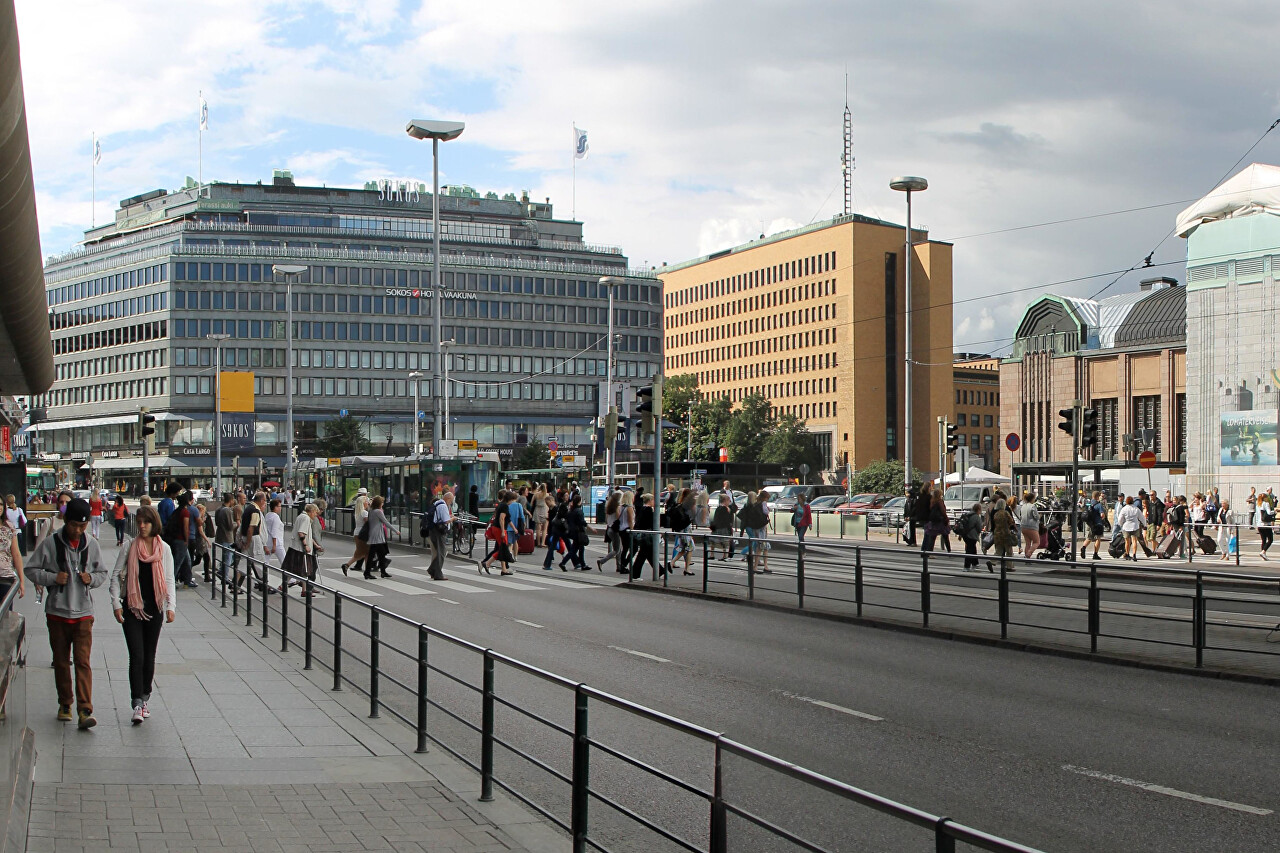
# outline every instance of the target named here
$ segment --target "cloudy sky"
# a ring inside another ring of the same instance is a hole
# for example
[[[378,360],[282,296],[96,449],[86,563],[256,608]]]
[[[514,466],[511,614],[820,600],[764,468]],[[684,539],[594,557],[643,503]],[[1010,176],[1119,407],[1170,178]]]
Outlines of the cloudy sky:
[[[1280,80],[1274,61],[1280,4],[1258,0],[1011,3],[1000,0],[875,2],[647,0],[643,3],[374,0],[17,0],[27,105],[45,254],[73,248],[91,219],[91,132],[102,138],[95,219],[106,222],[120,199],[156,187],[175,188],[197,171],[197,91],[209,101],[211,129],[204,136],[204,178],[255,182],[288,167],[300,182],[352,186],[380,176],[430,179],[430,149],[402,132],[408,117],[463,118],[467,133],[443,149],[442,182],[551,198],[560,217],[571,213],[571,125],[589,130],[591,154],[577,169],[576,211],[589,241],[621,246],[636,266],[674,262],[838,213],[842,204],[840,154],[846,68],[855,139],[855,211],[900,222],[903,200],[886,185],[897,173],[924,175],[932,184],[916,208],[934,238],[955,240],[955,349],[1000,351],[1027,301],[1043,290],[1091,296],[1155,249],[1156,269],[1124,275],[1106,293],[1122,292],[1154,272],[1183,278],[1184,242],[1169,234],[1179,208],[1210,190],[1280,114]],[[1279,130],[1266,136],[1247,159],[1280,164]]]

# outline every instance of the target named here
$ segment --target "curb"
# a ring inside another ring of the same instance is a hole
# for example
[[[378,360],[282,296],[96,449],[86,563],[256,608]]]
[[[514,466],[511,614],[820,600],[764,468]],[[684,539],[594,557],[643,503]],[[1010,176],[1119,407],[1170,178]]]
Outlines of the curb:
[[[1280,677],[1264,676],[1127,658],[1107,653],[1092,653],[1074,649],[991,637],[960,631],[936,629],[866,617],[811,610],[717,594],[653,585],[649,582],[621,584],[616,587],[711,601],[883,630],[895,631],[914,635],[961,642],[1083,661],[1212,679],[1280,687]]]

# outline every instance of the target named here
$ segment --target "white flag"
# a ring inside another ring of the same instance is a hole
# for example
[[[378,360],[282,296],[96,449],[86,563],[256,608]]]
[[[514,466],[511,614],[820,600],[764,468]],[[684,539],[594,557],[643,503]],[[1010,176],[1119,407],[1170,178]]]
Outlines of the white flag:
[[[100,140],[95,138],[93,145],[93,164],[96,165],[100,163],[102,155]]]
[[[587,138],[587,131],[574,126],[575,146],[574,159],[586,159],[589,148]]]
[[[201,92],[199,99],[199,127],[201,131],[206,131],[209,129],[208,116],[208,106],[207,102],[203,97]]]

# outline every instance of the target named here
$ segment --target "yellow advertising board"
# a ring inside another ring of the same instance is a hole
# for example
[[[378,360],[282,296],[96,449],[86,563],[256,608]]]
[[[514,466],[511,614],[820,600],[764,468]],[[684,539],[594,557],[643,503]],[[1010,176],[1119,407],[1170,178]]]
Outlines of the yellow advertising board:
[[[220,373],[221,409],[224,412],[254,413],[255,409],[254,390],[253,392],[254,372],[224,372]]]
[[[457,444],[459,451],[478,451],[478,440],[458,440]]]

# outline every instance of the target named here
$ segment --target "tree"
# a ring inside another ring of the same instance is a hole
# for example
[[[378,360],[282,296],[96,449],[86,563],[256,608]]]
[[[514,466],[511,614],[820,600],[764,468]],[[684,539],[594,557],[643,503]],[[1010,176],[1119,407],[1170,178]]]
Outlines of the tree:
[[[364,434],[360,420],[352,415],[334,417],[324,423],[324,434],[319,443],[319,447],[327,457],[338,457],[372,453],[373,444]]]
[[[550,459],[548,447],[540,441],[532,440],[516,453],[513,459],[513,470],[522,470],[545,469],[550,467]]]
[[[719,397],[712,399],[703,399],[694,406],[693,427],[693,456],[695,460],[718,460],[718,447],[723,445],[725,433],[729,423],[734,416],[731,403],[727,398]]]
[[[850,493],[877,493],[900,494],[904,491],[904,466],[902,460],[879,460],[860,469],[855,473],[850,486]],[[913,469],[913,482],[922,482],[924,477],[923,473]]]
[[[685,455],[690,404],[696,404],[702,400],[697,375],[692,372],[667,378],[663,388],[663,419],[678,426],[663,431],[664,457],[668,460],[683,460]]]
[[[722,444],[728,449],[730,461],[749,462],[760,461],[766,439],[775,428],[776,423],[769,400],[758,394],[752,394],[743,399],[739,408],[733,413],[721,436]]]
[[[784,414],[778,420],[773,430],[764,440],[759,458],[760,462],[779,464],[794,469],[792,476],[803,478],[800,465],[809,465],[809,472],[816,475],[824,466],[822,459],[805,424],[793,414]]]

